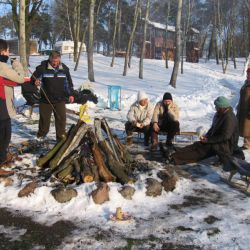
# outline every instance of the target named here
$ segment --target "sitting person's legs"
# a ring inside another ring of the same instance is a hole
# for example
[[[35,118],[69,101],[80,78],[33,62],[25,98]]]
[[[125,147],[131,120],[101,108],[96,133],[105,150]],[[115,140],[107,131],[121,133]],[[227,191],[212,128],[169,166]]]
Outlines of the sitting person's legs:
[[[167,137],[166,142],[167,145],[172,145],[172,141],[173,141],[175,135],[180,133],[180,126],[179,121],[175,121],[173,120],[168,116],[167,115],[163,122],[162,126],[160,127],[160,131],[163,131],[167,133]]]
[[[207,144],[203,144],[199,142],[195,142],[194,144],[181,148],[177,148],[175,153],[171,156],[173,158],[174,162],[176,165],[180,165],[197,162],[213,155],[213,152],[211,148],[211,145]]]

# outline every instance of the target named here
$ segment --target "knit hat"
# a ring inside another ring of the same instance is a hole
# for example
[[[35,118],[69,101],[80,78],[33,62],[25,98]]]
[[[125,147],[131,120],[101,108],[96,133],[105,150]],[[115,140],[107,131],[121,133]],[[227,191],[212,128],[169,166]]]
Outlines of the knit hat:
[[[172,96],[169,92],[165,92],[167,93],[164,93],[163,98],[163,100],[172,100]]]
[[[217,108],[226,108],[230,107],[230,104],[228,99],[223,96],[219,96],[219,97],[215,99],[214,103]]]
[[[148,99],[148,98],[147,94],[143,91],[139,91],[137,96],[137,100],[138,102],[144,99]]]

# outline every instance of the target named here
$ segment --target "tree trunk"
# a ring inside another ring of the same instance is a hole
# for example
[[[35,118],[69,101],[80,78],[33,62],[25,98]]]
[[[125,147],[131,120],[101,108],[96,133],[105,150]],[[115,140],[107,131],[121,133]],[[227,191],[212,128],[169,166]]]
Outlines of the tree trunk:
[[[174,66],[171,77],[170,84],[172,87],[176,88],[176,84],[178,71],[179,67],[180,60],[180,56],[181,38],[181,33],[180,26],[181,22],[182,4],[182,0],[178,0],[178,9],[176,21],[176,44],[175,59]]]
[[[122,14],[121,6],[120,5],[119,12],[119,18],[118,33],[118,37],[117,41],[118,39],[117,46],[117,47],[120,52],[121,48],[121,22],[122,18],[121,20]]]
[[[136,4],[135,8],[133,24],[131,33],[129,39],[128,43],[125,57],[124,66],[123,76],[126,76],[127,74],[128,62],[131,49],[131,46],[133,41],[136,28],[137,24],[138,13],[139,13],[140,0],[136,0]]]
[[[83,33],[81,42],[78,54],[77,60],[75,66],[74,71],[78,71],[77,70],[79,64],[80,58],[82,52],[82,48],[84,43],[86,34],[88,27],[87,25]]]
[[[167,9],[166,24],[165,39],[165,51],[166,57],[165,62],[165,66],[166,68],[170,67],[168,65],[168,45],[167,41],[168,37],[168,27],[169,19],[171,4],[171,0],[169,0],[168,3]]]
[[[146,10],[145,19],[144,25],[143,38],[141,49],[141,52],[139,66],[139,78],[142,79],[143,79],[143,61],[145,52],[146,42],[148,21],[150,5],[150,0],[147,0]]]
[[[115,19],[114,30],[113,35],[112,46],[113,50],[112,57],[111,65],[109,66],[113,67],[114,65],[115,56],[116,50],[116,34],[117,30],[118,16],[119,0],[117,0],[116,3]]]
[[[80,0],[75,0],[74,3],[75,1],[74,5],[75,3],[74,12],[74,62],[76,62],[77,61],[78,49],[79,36],[80,30]]]
[[[71,26],[70,18],[69,17],[69,13],[68,0],[65,0],[65,6],[67,14],[67,20],[70,34],[71,38],[71,40],[74,40],[73,37]]]
[[[20,7],[19,24],[19,48],[20,60],[26,73],[27,75],[28,73],[27,57],[26,50],[26,41],[25,18],[25,11],[26,7],[25,0],[20,0]]]
[[[183,65],[184,67],[184,52],[186,52],[186,45],[187,37],[187,33],[189,29],[190,18],[191,12],[191,5],[190,0],[188,0],[188,13],[187,18],[188,19],[184,20],[184,25],[183,36],[181,50],[181,74],[185,73],[184,72]]]
[[[93,82],[95,81],[94,75],[93,62],[93,58],[94,40],[94,16],[95,0],[90,0],[89,17],[89,35],[88,50],[88,54],[87,52],[88,58],[88,79]]]

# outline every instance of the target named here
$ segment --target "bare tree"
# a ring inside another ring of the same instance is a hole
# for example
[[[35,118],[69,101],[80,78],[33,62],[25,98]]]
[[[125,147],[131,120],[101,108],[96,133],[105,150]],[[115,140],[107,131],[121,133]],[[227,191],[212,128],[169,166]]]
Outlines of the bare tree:
[[[165,62],[165,67],[168,68],[168,28],[169,20],[171,5],[171,0],[169,0],[168,3],[167,8],[166,23],[165,38],[165,43],[166,41],[165,47],[166,52],[165,50],[166,57]]]
[[[25,9],[26,7],[25,0],[20,0],[20,4],[19,9],[20,7],[19,16],[19,41],[20,39],[19,48],[20,60],[27,74],[28,72],[27,58],[26,49],[26,40],[25,17]]]
[[[73,26],[73,30],[74,48],[74,62],[78,61],[77,60],[78,51],[78,47],[80,32],[80,0],[74,0],[74,10],[73,19],[74,21]]]
[[[178,0],[178,8],[176,22],[175,31],[176,29],[176,45],[175,56],[174,65],[170,81],[170,85],[176,88],[176,84],[178,72],[180,60],[180,56],[181,38],[181,32],[180,28],[181,24],[182,4],[182,0]]]
[[[113,67],[114,65],[115,56],[116,50],[116,35],[117,31],[118,17],[118,16],[119,0],[117,0],[116,3],[115,19],[114,29],[113,33],[112,46],[113,50],[112,57],[111,65],[109,66]]]
[[[142,79],[143,79],[143,61],[145,52],[146,42],[147,30],[149,14],[150,6],[150,0],[147,0],[146,10],[144,26],[143,37],[141,52],[139,66],[139,78]]]
[[[123,76],[125,76],[127,75],[127,71],[129,56],[131,52],[131,48],[134,37],[135,32],[137,24],[137,20],[139,11],[140,1],[142,0],[136,0],[136,4],[135,9],[133,23],[132,29],[128,42],[126,53],[125,57],[124,66]]]
[[[89,33],[88,46],[88,50],[87,54],[88,58],[88,79],[93,82],[95,81],[94,77],[93,60],[94,39],[94,16],[95,0],[90,0],[89,15]]]
[[[186,47],[187,35],[188,31],[190,28],[190,24],[191,8],[191,0],[188,0],[187,14],[186,16],[185,14],[186,18],[183,23],[183,25],[184,29],[183,27],[182,37],[181,54],[181,74],[185,73],[184,72],[183,68],[184,64],[184,52],[186,51]]]
[[[69,15],[69,11],[68,0],[64,0],[66,11],[68,24],[70,35],[71,36],[71,40],[73,40],[73,33],[72,32],[70,19]]]

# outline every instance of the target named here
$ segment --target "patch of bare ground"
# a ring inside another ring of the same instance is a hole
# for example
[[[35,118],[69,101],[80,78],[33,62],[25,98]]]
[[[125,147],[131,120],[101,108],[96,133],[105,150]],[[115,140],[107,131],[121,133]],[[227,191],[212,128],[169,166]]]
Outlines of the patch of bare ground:
[[[67,236],[71,234],[75,227],[70,221],[59,221],[54,224],[50,226],[40,224],[31,220],[29,217],[22,215],[17,211],[13,213],[9,211],[4,208],[0,208],[0,224],[6,228],[26,229],[26,232],[20,236],[18,240],[11,241],[8,235],[0,233],[1,240],[0,249],[7,249],[9,250],[16,249],[20,250],[25,249],[25,250],[37,248],[38,249],[54,249],[62,243],[63,239]]]

